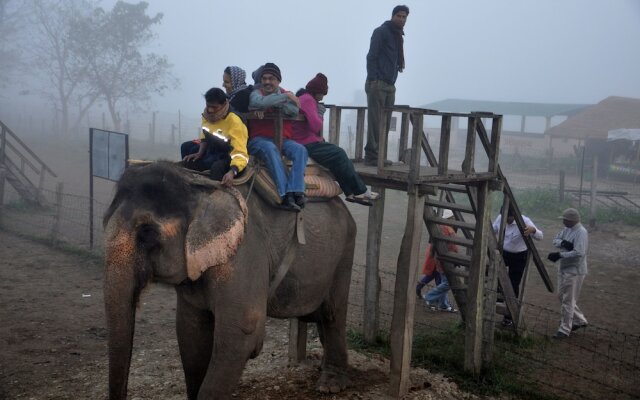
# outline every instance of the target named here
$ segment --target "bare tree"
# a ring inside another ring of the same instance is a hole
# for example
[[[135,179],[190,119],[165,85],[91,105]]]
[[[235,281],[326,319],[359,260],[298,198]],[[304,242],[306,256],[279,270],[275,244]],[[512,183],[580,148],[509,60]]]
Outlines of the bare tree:
[[[0,39],[0,78],[0,87],[6,86],[12,79],[14,74],[19,68],[22,63],[22,55],[20,51],[20,35],[25,22],[24,1],[20,0],[0,0]]]
[[[87,85],[89,65],[86,60],[79,57],[74,52],[74,41],[71,30],[77,20],[88,17],[97,6],[90,0],[34,0],[32,13],[34,30],[34,43],[30,50],[32,58],[32,67],[39,76],[46,80],[41,87],[42,92],[51,100],[60,116],[61,131],[65,134],[69,132],[72,106],[78,104],[79,108],[72,127],[76,128],[80,121],[91,107],[99,98],[99,94],[92,85]]]
[[[166,56],[150,53],[143,53],[142,49],[155,38],[152,28],[161,21],[163,14],[152,16],[146,14],[148,3],[144,2],[134,4],[118,1],[110,12],[98,8],[88,17],[75,21],[71,31],[74,42],[74,50],[80,59],[89,66],[85,77],[87,85],[91,86],[107,105],[115,130],[120,130],[121,120],[118,107],[123,100],[135,105],[149,100],[152,93],[161,94],[170,86],[177,86],[177,81],[170,73],[171,66]]]

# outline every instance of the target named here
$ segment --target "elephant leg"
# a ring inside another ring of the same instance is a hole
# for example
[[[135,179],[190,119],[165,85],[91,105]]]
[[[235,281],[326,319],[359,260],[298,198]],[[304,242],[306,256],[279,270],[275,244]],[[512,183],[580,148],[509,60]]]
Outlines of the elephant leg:
[[[188,399],[196,399],[201,386],[207,372],[207,369],[211,359],[214,329],[214,319],[212,315],[209,311],[197,309],[185,301],[182,296],[178,293],[176,320],[177,335],[182,363],[184,371],[187,390]]]
[[[347,372],[348,360],[346,338],[346,325],[348,294],[351,275],[352,255],[341,263],[337,272],[334,286],[328,299],[320,307],[316,314],[319,336],[324,349],[321,370],[321,375],[315,388],[322,393],[336,393],[346,389],[349,383]]]
[[[264,336],[266,315],[262,313],[261,315],[248,313],[248,318],[238,318],[242,313],[235,314],[230,317],[216,315],[216,329],[213,340],[213,351],[204,380],[198,394],[198,399],[213,399],[220,400],[231,399],[233,391],[236,390],[244,368],[249,358],[254,357],[261,347]]]

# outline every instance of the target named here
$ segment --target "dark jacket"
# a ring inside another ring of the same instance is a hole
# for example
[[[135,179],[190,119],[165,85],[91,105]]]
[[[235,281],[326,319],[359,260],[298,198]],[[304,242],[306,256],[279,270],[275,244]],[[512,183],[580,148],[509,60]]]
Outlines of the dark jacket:
[[[254,88],[251,84],[249,86],[239,91],[232,96],[229,100],[231,111],[238,113],[246,113],[250,110],[248,110],[250,98],[250,95]]]
[[[367,81],[382,80],[391,85],[395,84],[398,75],[400,58],[399,54],[400,48],[396,32],[402,32],[390,21],[385,21],[382,25],[375,29],[371,37],[370,48],[367,57]]]

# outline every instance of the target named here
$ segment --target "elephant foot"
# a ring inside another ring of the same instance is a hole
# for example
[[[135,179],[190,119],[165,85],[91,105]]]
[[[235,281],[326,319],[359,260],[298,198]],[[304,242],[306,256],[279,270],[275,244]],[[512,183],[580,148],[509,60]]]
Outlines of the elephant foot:
[[[339,372],[334,370],[323,370],[319,379],[316,386],[316,390],[321,393],[327,394],[332,393],[338,393],[347,388],[350,383],[349,379],[344,371]]]

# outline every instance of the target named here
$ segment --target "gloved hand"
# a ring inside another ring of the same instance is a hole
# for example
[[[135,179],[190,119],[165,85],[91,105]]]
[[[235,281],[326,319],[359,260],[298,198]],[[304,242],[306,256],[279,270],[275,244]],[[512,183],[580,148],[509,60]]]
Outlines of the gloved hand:
[[[321,117],[323,117],[326,111],[326,106],[322,103],[318,103],[317,105],[317,109],[318,113]]]
[[[571,251],[575,248],[574,247],[573,243],[566,240],[562,240],[561,244],[561,248],[562,247],[568,251]]]
[[[551,252],[553,253],[549,253],[547,257],[550,261],[555,262],[561,258],[561,257],[559,252]]]

